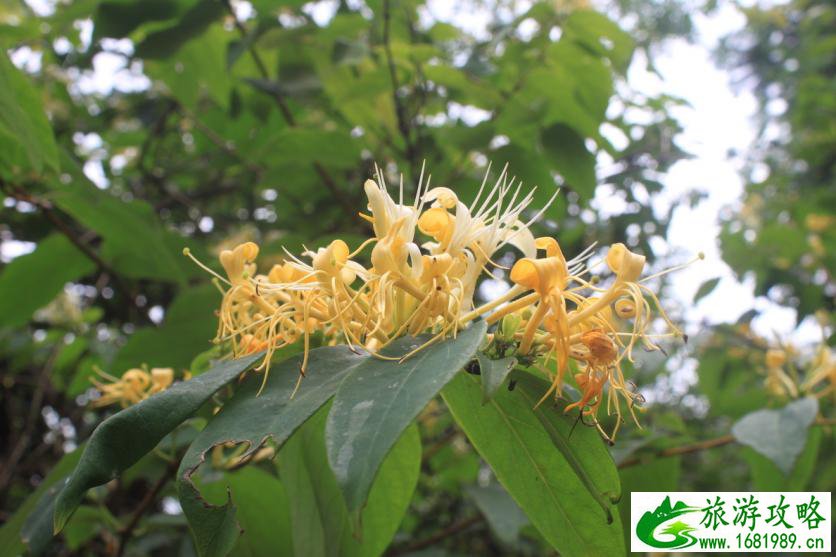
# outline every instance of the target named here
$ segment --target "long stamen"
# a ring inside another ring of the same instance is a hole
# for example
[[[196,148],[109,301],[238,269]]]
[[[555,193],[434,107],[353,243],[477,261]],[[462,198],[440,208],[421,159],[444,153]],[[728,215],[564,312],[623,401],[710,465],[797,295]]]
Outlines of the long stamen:
[[[182,251],[183,255],[189,258],[201,268],[207,272],[215,278],[231,286],[231,282],[204,264],[194,256],[191,252],[190,248],[186,247]]]
[[[646,282],[651,280],[665,275],[678,270],[684,269],[698,261],[706,259],[703,252],[699,252],[697,256],[685,263],[671,267],[646,277],[645,277],[638,281],[640,283]]]

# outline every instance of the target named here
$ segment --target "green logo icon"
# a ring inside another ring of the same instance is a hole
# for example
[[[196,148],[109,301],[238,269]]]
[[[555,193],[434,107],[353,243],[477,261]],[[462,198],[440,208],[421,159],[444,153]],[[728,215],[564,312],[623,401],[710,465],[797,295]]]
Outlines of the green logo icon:
[[[689,547],[697,542],[696,538],[689,533],[697,529],[684,522],[678,520],[669,524],[657,534],[673,536],[673,539],[665,541],[658,540],[655,536],[658,528],[672,519],[683,514],[700,511],[699,507],[691,507],[680,501],[672,506],[670,497],[666,497],[658,507],[652,512],[645,512],[636,525],[636,535],[641,541],[650,546],[662,549],[680,549]]]

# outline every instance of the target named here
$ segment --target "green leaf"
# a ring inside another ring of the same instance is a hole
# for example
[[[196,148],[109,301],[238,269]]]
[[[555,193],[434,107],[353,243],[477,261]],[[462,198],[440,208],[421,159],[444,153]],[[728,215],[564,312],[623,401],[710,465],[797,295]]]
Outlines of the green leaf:
[[[511,375],[520,396],[526,400],[550,437],[555,447],[559,450],[576,474],[609,517],[612,504],[620,498],[621,494],[620,480],[611,455],[595,429],[585,427],[583,432],[578,431],[578,418],[574,416],[570,417],[562,413],[566,403],[540,404],[542,395],[547,391],[550,385],[529,373],[517,372]]]
[[[427,404],[475,354],[486,333],[486,323],[478,320],[467,329],[459,332],[457,337],[428,346],[404,362],[370,358],[352,371],[338,389],[328,420],[326,431],[326,442],[329,460],[344,494],[348,508],[354,513],[361,510],[380,464],[401,433]],[[423,341],[408,337],[397,340],[383,352],[390,356],[404,355]]]
[[[620,514],[623,524],[630,524],[631,496],[632,492],[653,491],[659,491],[672,492],[679,491],[679,484],[681,473],[681,457],[667,457],[654,459],[635,466],[631,466],[620,470],[623,497],[618,504]],[[625,544],[629,544],[631,538],[629,528],[624,528]]]
[[[725,347],[707,349],[701,356],[697,373],[701,392],[706,395],[710,403],[710,412],[715,416],[731,417],[733,419],[741,417],[747,413],[762,407],[767,403],[767,397],[764,391],[762,378],[751,372],[751,363],[743,357],[733,354]],[[728,334],[727,338],[733,338],[733,332],[729,326],[718,332]]]
[[[293,554],[291,519],[288,497],[285,488],[278,478],[254,466],[247,466],[239,470],[224,473],[220,482],[201,483],[200,490],[210,500],[221,501],[226,499],[228,489],[232,491],[240,507],[237,518],[243,532],[230,553],[231,557],[269,557]]]
[[[326,165],[344,168],[353,168],[360,157],[359,144],[344,132],[328,131],[316,129],[286,128],[273,135],[271,139],[259,153],[254,153],[254,156],[273,166],[319,162]],[[322,148],[327,145],[327,149]]]
[[[590,10],[574,10],[567,19],[564,26],[564,36],[578,42],[596,54],[608,57],[619,72],[626,72],[633,52],[634,43],[631,37],[603,14]]]
[[[65,156],[62,160],[62,169],[71,176],[71,185],[58,184],[50,193],[50,197],[57,206],[82,224],[98,233],[104,240],[101,256],[117,271],[129,278],[152,278],[167,281],[185,282],[187,276],[197,275],[197,268],[183,257],[181,251],[185,240],[177,234],[163,228],[154,210],[148,203],[137,200],[126,202],[105,191],[98,189],[87,179],[73,160]]]
[[[707,280],[700,285],[695,294],[693,298],[693,302],[696,303],[703,298],[709,295],[716,288],[720,281],[722,277],[717,277]]]
[[[375,557],[382,554],[393,538],[408,507],[417,483],[421,459],[421,444],[417,427],[413,424],[405,430],[384,461],[371,488],[360,529],[353,532],[351,516],[342,498],[338,484],[329,466],[324,441],[324,429],[327,411],[327,407],[312,419],[291,438],[279,454],[279,469],[290,498],[295,554],[310,557],[338,556],[343,557]]]
[[[177,478],[177,486],[181,504],[189,521],[199,555],[225,555],[234,544],[239,533],[235,525],[236,508],[232,504],[235,498],[221,506],[206,505],[190,478],[203,460],[205,453],[214,446],[230,441],[249,444],[249,451],[256,451],[267,438],[280,447],[293,432],[334,395],[340,382],[348,373],[367,359],[367,355],[355,354],[345,346],[316,348],[310,352],[306,374],[295,396],[291,398],[297,384],[302,356],[290,358],[272,367],[263,391],[257,394],[262,382],[262,376],[251,376],[197,437],[182,460]]]
[[[479,379],[472,375],[460,374],[444,390],[442,394],[453,415],[477,450],[493,469],[498,479],[549,543],[563,555],[624,555],[620,517],[600,505],[604,494],[616,494],[620,488],[614,465],[596,432],[581,425],[572,430],[575,420],[548,404],[541,405],[535,412],[533,406],[548,387],[546,383],[535,378],[523,381],[525,387],[518,386],[514,391],[500,390],[488,404],[482,406]],[[565,437],[563,451],[555,445],[555,435]],[[536,412],[543,412],[552,429],[550,433]],[[588,477],[583,480],[578,474],[578,464]],[[566,456],[566,450],[571,451],[573,463]],[[595,490],[595,495],[590,490],[590,482]]]
[[[507,491],[497,484],[493,483],[485,487],[477,486],[468,486],[465,491],[474,502],[488,522],[491,529],[501,541],[507,544],[513,544],[518,540],[521,529],[530,523],[527,517]]]
[[[136,55],[141,58],[150,59],[157,59],[169,57],[176,52],[187,42],[203,33],[211,24],[227,12],[224,0],[200,0],[183,14],[182,18],[174,25],[148,34],[136,47]]]
[[[746,415],[735,423],[732,428],[732,433],[737,441],[752,448],[759,453],[768,458],[786,475],[790,474],[798,456],[804,448],[808,435],[808,430],[818,411],[818,404],[815,398],[808,397],[790,403],[780,410],[763,409]]]
[[[749,465],[752,482],[752,488],[758,491],[803,491],[807,488],[816,468],[822,437],[822,432],[820,428],[811,428],[807,437],[807,441],[790,474],[786,475],[770,460],[748,447],[743,448],[742,455]]]
[[[544,157],[533,149],[525,148],[512,142],[498,149],[491,154],[491,159],[501,166],[507,163],[512,174],[516,176],[526,189],[537,187],[534,199],[534,205],[541,208],[554,194],[557,189],[556,182]]]
[[[219,389],[235,379],[264,355],[256,354],[240,359],[221,363],[212,370],[188,381],[177,383],[168,389],[151,397],[108,418],[96,428],[88,441],[79,463],[55,501],[54,528],[56,533],[63,529],[73,512],[81,502],[88,489],[110,481],[154,448],[160,440],[194,413]]]
[[[497,391],[503,384],[508,375],[513,369],[517,362],[516,358],[512,357],[508,357],[496,360],[492,359],[479,350],[476,355],[478,360],[480,370],[480,374],[482,378],[483,403],[486,403]]]
[[[48,502],[54,500],[54,495],[63,484],[69,474],[76,465],[83,450],[79,448],[74,451],[63,456],[36,488],[15,511],[0,528],[0,548],[9,555],[15,555],[22,554],[27,546],[32,552],[36,554],[43,550],[52,538],[52,514],[50,508],[48,514],[35,512],[44,501]],[[26,528],[26,541],[22,537],[24,528]],[[45,520],[38,520],[41,516]]]
[[[110,367],[116,373],[145,364],[152,367],[171,367],[177,369],[187,369],[196,353],[204,352],[211,347],[210,340],[215,334],[217,325],[214,315],[220,302],[219,292],[215,286],[207,283],[196,287],[185,289],[170,305],[161,326],[140,328],[130,336],[126,344],[119,352]]]
[[[78,508],[67,525],[64,530],[64,538],[69,549],[73,551],[78,551],[84,544],[97,535],[109,518],[109,514],[105,507],[96,507],[84,505]]]
[[[165,21],[176,17],[185,10],[188,4],[188,0],[105,0],[98,4],[94,17],[94,41],[104,37],[111,37],[118,38],[125,37],[145,23],[156,21]]]
[[[89,274],[95,270],[95,265],[64,236],[56,233],[47,237],[38,244],[34,252],[14,259],[0,275],[0,326],[18,327],[24,325],[36,310],[47,304],[60,293],[67,283]]]
[[[54,171],[58,171],[58,154],[52,130],[42,107],[40,93],[33,88],[24,74],[14,67],[5,52],[0,52],[0,176],[15,176],[28,171],[40,173],[47,168]]]
[[[148,75],[164,83],[179,102],[190,109],[197,110],[199,102],[204,94],[210,98],[221,107],[225,108],[229,106],[229,100],[232,87],[232,80],[226,67],[227,57],[226,45],[229,41],[229,34],[218,24],[205,31],[200,37],[191,40],[174,52],[170,53],[167,58],[147,61],[146,66]]]
[[[596,185],[595,166],[595,157],[587,149],[581,136],[571,128],[562,124],[557,124],[543,130],[541,137],[545,158],[550,161],[554,168],[566,180],[566,185],[586,199],[591,199],[594,195]]]

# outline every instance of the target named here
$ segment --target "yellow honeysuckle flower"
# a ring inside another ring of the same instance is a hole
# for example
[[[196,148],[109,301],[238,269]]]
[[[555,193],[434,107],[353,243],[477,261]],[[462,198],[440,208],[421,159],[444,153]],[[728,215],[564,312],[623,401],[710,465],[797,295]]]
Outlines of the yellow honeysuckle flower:
[[[198,263],[213,275],[223,291],[216,342],[228,345],[235,356],[263,351],[267,353],[258,368],[266,383],[273,351],[302,340],[304,353],[300,377],[304,376],[312,333],[319,333],[328,345],[343,343],[364,348],[375,356],[392,341],[404,335],[430,334],[430,341],[398,359],[405,359],[432,342],[453,335],[482,315],[490,325],[502,321],[490,338],[502,343],[502,354],[513,353],[524,363],[542,369],[553,383],[543,397],[562,396],[565,375],[574,361],[574,381],[581,391],[581,397],[567,406],[595,419],[607,392],[607,411],[618,416],[613,437],[621,422],[621,405],[625,402],[634,418],[633,407],[641,398],[623,377],[620,361],[632,358],[632,348],[637,341],[650,350],[659,349],[655,339],[661,336],[682,337],[682,333],[670,321],[646,281],[673,269],[641,279],[646,259],[618,243],[610,247],[604,261],[615,277],[608,288],[598,288],[597,277],[585,279],[595,244],[568,261],[556,238],[535,238],[528,226],[542,215],[545,206],[525,223],[521,218],[533,200],[533,190],[522,196],[520,184],[503,169],[494,184],[488,185],[489,168],[474,200],[467,206],[451,187],[430,187],[431,177],[422,171],[412,201],[405,203],[402,179],[395,199],[388,191],[381,170],[363,184],[370,214],[359,215],[371,223],[372,235],[353,249],[341,238],[297,257],[286,251],[286,261],[273,266],[267,274],[257,274],[258,245],[248,241],[219,254],[225,277]],[[475,308],[473,300],[480,275],[500,266],[494,259],[503,246],[514,246],[521,255],[509,271],[512,287],[502,295]],[[660,336],[646,333],[656,315],[666,322],[671,332]],[[113,392],[121,398],[151,389],[126,382]],[[353,259],[370,243],[371,251],[368,269]],[[551,372],[543,369],[553,360],[556,366]],[[420,246],[415,234],[424,236]]]
[[[804,382],[801,387],[803,391],[819,398],[832,394],[836,402],[836,359],[830,349],[823,342],[818,349],[815,357],[811,363],[807,379]]]
[[[569,356],[569,329],[565,293],[570,277],[567,262],[556,240],[552,238],[537,238],[536,247],[546,250],[546,257],[541,259],[524,258],[516,262],[511,270],[510,277],[513,282],[522,287],[534,290],[540,298],[539,302],[533,314],[528,320],[519,347],[520,354],[528,354],[535,339],[535,333],[549,313],[551,313],[553,332],[552,349],[556,352],[557,370],[553,380],[552,389],[544,395],[544,399],[553,391],[560,395]]]
[[[119,378],[110,375],[95,367],[94,372],[108,382],[103,382],[92,376],[91,381],[100,392],[101,396],[90,403],[94,407],[102,407],[118,403],[123,407],[130,406],[170,387],[174,379],[174,371],[170,368],[152,368],[149,374],[148,370],[135,368],[128,370]]]

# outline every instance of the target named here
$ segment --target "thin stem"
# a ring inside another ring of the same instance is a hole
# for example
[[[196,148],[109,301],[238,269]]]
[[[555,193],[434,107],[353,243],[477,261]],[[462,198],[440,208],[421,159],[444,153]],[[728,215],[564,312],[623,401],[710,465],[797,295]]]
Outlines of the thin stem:
[[[661,458],[693,453],[727,445],[735,442],[736,440],[733,435],[729,434],[715,438],[701,441],[676,447],[667,448],[657,452],[643,455],[637,455],[624,460],[618,464],[617,468],[624,468],[633,466],[647,461],[648,457]],[[821,427],[825,427],[836,425],[836,420],[824,418],[817,418],[813,425]]]
[[[736,439],[730,434],[686,445],[664,449],[654,454],[655,458],[661,458],[675,456],[697,452],[733,443]],[[646,459],[640,456],[635,456],[626,459],[618,464],[618,468],[624,468],[636,465],[645,461]]]
[[[156,500],[158,496],[169,481],[170,477],[176,470],[179,464],[176,460],[170,462],[164,472],[154,485],[140,502],[131,516],[127,524],[120,530],[119,543],[118,549],[116,553],[116,557],[121,557],[124,553],[127,545],[142,516],[146,513]]]
[[[475,515],[453,524],[426,538],[392,550],[387,552],[387,556],[392,557],[417,551],[434,545],[446,538],[452,536],[484,521],[483,515]]]

